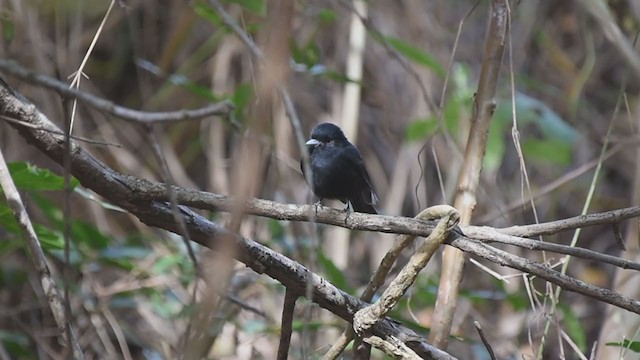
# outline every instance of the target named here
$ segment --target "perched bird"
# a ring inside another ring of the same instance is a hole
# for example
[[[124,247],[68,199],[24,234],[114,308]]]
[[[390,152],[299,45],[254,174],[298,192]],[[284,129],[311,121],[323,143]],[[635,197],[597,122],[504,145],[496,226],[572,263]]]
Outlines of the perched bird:
[[[310,140],[305,143],[309,152],[310,168],[312,173],[311,180],[311,188],[316,196],[321,199],[337,199],[347,204],[347,210],[350,203],[354,211],[373,214],[377,214],[375,207],[378,199],[372,187],[371,182],[359,150],[349,142],[340,128],[332,123],[322,123],[313,129]],[[301,165],[304,173],[304,166]]]

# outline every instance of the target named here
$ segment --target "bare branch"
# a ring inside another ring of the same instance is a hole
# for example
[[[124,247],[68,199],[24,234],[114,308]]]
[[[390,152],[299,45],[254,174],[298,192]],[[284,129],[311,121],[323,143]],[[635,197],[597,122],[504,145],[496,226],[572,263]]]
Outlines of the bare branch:
[[[481,325],[478,321],[474,321],[474,325],[476,328],[481,338],[481,340],[485,346],[489,354],[491,360],[496,360],[496,358],[493,350],[490,344],[486,338],[484,334],[484,332]]]
[[[275,279],[293,292],[303,296],[308,282],[312,288],[312,300],[321,306],[347,321],[351,321],[354,313],[368,304],[347,294],[292,260],[260,244],[231,232],[184,207],[179,206],[193,240],[214,250],[226,246],[232,246],[237,249],[236,258],[259,273],[263,273]],[[137,217],[146,224],[179,233],[179,229],[168,201],[165,184],[158,183],[123,175],[107,167],[71,140],[71,173],[84,185]],[[278,204],[264,200],[251,199],[247,201],[247,213],[281,219],[306,221],[313,216],[319,222],[356,229],[428,236],[433,229],[433,223],[400,217],[369,215],[354,213],[347,218],[343,212],[321,206],[315,215],[313,206]],[[562,274],[544,265],[510,254],[464,236],[465,227],[452,233],[449,239],[451,245],[476,256],[538,276],[564,288],[640,314],[640,301],[626,298],[613,291],[596,287]],[[0,114],[36,125],[37,129],[17,125],[13,126],[24,138],[58,163],[62,163],[64,151],[63,138],[49,130],[61,131],[32,105],[22,102],[5,87],[0,87]],[[384,339],[392,336],[405,342],[413,351],[428,358],[449,358],[447,354],[434,348],[410,330],[385,318],[373,327],[373,334]],[[233,198],[178,188],[174,189],[179,202],[211,206],[211,199],[219,211],[229,211],[232,207]],[[615,218],[617,222],[636,213],[622,210]]]
[[[585,215],[581,215],[570,218],[544,223],[521,226],[513,226],[496,230],[500,233],[522,237],[529,237],[541,235],[549,235],[564,231],[572,230],[585,227],[598,225],[615,224],[627,219],[640,217],[640,206],[635,206],[601,213]]]
[[[476,191],[479,183],[491,120],[496,105],[495,100],[496,91],[508,29],[507,0],[492,0],[490,10],[490,20],[484,44],[482,65],[476,95],[474,99],[473,110],[463,161],[457,183],[457,191],[454,206],[461,213],[461,224],[469,225],[476,205]],[[456,249],[445,247],[443,255],[442,271],[433,318],[433,327],[429,337],[435,346],[442,348],[446,348],[449,338],[463,272],[464,254]]]
[[[72,348],[71,351],[74,359],[85,359],[82,351],[69,324],[63,299],[57,286],[55,281],[51,275],[45,256],[28,214],[25,208],[19,193],[11,177],[2,153],[0,150],[0,185],[8,204],[14,215],[23,235],[35,268],[38,273],[44,295],[46,297],[58,329],[62,335],[65,344],[70,343]]]
[[[368,330],[384,317],[389,311],[393,309],[409,287],[413,284],[419,273],[426,265],[433,255],[440,247],[448,235],[451,225],[455,225],[459,220],[459,214],[454,208],[447,206],[440,215],[442,216],[433,232],[429,237],[425,238],[423,243],[420,247],[390,284],[377,301],[371,305],[360,310],[354,315],[353,324],[354,329],[366,342],[369,337]],[[390,355],[394,355],[396,353],[384,348],[382,349]]]
[[[188,110],[182,110],[167,112],[151,112],[135,110],[117,105],[113,102],[80,90],[72,88],[65,83],[48,76],[34,72],[23,67],[11,60],[0,59],[0,69],[9,75],[14,76],[28,83],[44,87],[52,90],[63,96],[76,99],[98,110],[103,111],[121,119],[132,122],[145,124],[156,123],[167,123],[201,119],[208,116],[226,116],[233,108],[233,104],[228,101],[223,101],[206,106],[198,109]]]
[[[280,340],[278,348],[277,359],[280,360],[287,360],[288,358],[291,336],[293,331],[292,327],[293,319],[293,314],[295,309],[295,305],[298,295],[288,290],[287,290],[285,294],[284,304],[282,314],[281,325]]]
[[[235,248],[234,256],[256,272],[270,276],[295,294],[305,297],[307,286],[312,288],[311,300],[346,321],[351,322],[355,312],[368,304],[344,292],[298,263],[273,250],[214,223],[185,207],[180,205],[180,211],[183,215],[192,240],[215,250],[230,247]],[[166,198],[166,189],[165,185],[123,175],[106,166],[72,141],[71,146],[71,172],[81,183],[115,204],[119,205],[148,225],[179,233],[179,227],[176,222],[168,200],[156,200],[136,194],[141,185],[145,184]],[[59,130],[56,126],[32,105],[24,103],[16,97],[6,88],[0,86],[0,115],[10,116],[31,123],[47,130],[39,130],[16,125],[15,129],[28,141],[58,163],[62,163],[64,150],[61,136],[55,134],[48,130]],[[384,339],[393,338],[404,343],[416,353],[426,359],[454,359],[450,355],[430,345],[420,336],[410,329],[389,319],[385,318],[375,325],[372,329],[373,334]],[[303,208],[312,212],[313,206],[300,206],[290,205],[294,208]]]

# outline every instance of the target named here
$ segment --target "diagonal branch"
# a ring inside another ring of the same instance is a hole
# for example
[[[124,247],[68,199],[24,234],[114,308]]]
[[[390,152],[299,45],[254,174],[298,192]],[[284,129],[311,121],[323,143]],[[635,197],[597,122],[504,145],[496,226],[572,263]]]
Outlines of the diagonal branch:
[[[85,359],[69,321],[68,314],[65,310],[65,305],[64,300],[53,277],[50,272],[48,264],[38,238],[17,188],[12,179],[3,155],[0,150],[0,189],[3,192],[8,204],[12,211],[20,228],[33,263],[38,274],[43,292],[46,297],[56,325],[61,334],[65,344],[70,344],[71,357],[75,360]]]
[[[180,210],[193,241],[215,250],[231,246],[238,251],[234,253],[237,260],[243,263],[258,273],[268,275],[279,282],[295,295],[306,296],[307,285],[312,289],[310,297],[312,301],[350,323],[354,313],[368,304],[344,292],[300,264],[265,246],[230,231],[181,205]],[[72,141],[70,154],[71,160],[70,172],[85,186],[93,190],[109,201],[128,211],[147,225],[164,229],[179,234],[179,228],[168,201],[139,198],[137,184],[149,184],[161,190],[165,185],[123,175],[108,167]],[[8,88],[0,86],[0,115],[5,115],[36,125],[38,129],[11,123],[21,136],[55,161],[61,164],[64,154],[63,137],[52,132],[60,130],[52,122],[32,105],[19,100]],[[412,330],[386,317],[372,328],[373,334],[382,338],[395,338],[403,343],[425,359],[455,359],[447,353],[431,346],[419,335]],[[307,207],[310,211],[314,207]]]
[[[277,280],[292,292],[304,297],[308,283],[312,290],[311,300],[350,323],[355,312],[368,304],[345,293],[298,263],[260,244],[233,233],[181,205],[180,209],[193,240],[212,249],[230,245],[237,249],[236,258],[258,273],[263,273]],[[127,210],[146,224],[178,233],[179,229],[166,196],[166,185],[120,174],[102,163],[72,141],[71,146],[71,173],[85,186],[99,194],[109,201]],[[640,314],[640,301],[626,298],[613,291],[596,287],[562,274],[544,265],[516,256],[469,238],[457,230],[448,240],[451,245],[469,253],[499,264],[509,266],[533,274],[565,288]],[[299,222],[314,217],[318,222],[331,223],[351,228],[429,236],[433,228],[433,223],[397,217],[369,215],[354,213],[347,219],[340,211],[322,207],[314,215],[314,206],[280,205],[256,209],[255,204],[271,203],[264,200],[248,200],[248,213],[271,214],[273,218],[295,217]],[[21,101],[8,88],[0,86],[0,115],[9,116],[37,126],[27,127],[11,123],[21,136],[55,161],[61,163],[64,155],[63,137],[56,133],[60,130],[32,105]],[[372,328],[373,334],[382,338],[394,338],[404,342],[414,351],[424,357],[443,359],[450,358],[448,354],[433,347],[411,330],[386,318]],[[230,208],[232,199],[213,194],[208,196],[221,200],[225,204],[217,209],[223,211]],[[181,202],[181,194],[195,195],[192,191],[181,189],[175,192]],[[287,216],[278,217],[275,209],[284,210]],[[191,199],[191,201],[202,204],[202,200]],[[153,193],[160,197],[154,199]]]

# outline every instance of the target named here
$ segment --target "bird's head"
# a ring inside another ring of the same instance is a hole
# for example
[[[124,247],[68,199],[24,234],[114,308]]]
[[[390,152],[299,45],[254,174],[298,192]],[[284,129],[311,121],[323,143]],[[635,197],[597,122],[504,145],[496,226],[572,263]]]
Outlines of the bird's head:
[[[339,142],[347,140],[344,134],[341,129],[337,126],[333,124],[329,123],[322,123],[314,128],[311,133],[311,139],[306,142],[307,147],[312,148],[323,145],[330,144],[337,141]]]

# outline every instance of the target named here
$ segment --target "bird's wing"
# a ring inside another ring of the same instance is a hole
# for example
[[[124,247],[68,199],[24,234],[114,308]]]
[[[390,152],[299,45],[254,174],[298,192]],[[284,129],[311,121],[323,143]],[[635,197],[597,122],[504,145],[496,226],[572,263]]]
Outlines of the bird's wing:
[[[360,177],[366,182],[368,189],[366,189],[360,194],[365,202],[370,205],[374,205],[378,202],[378,198],[373,189],[373,187],[363,159],[361,155],[355,146],[351,145],[351,149],[356,151],[345,151],[346,155],[353,166],[352,167],[357,174],[356,175]]]

